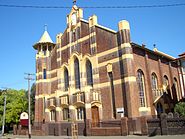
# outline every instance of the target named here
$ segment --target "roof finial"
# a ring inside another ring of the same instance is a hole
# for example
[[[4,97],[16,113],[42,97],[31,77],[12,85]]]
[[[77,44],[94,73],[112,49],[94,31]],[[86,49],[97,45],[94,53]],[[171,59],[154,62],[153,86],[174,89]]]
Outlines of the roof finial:
[[[45,31],[47,31],[47,24],[45,24],[44,27]]]
[[[73,5],[76,5],[76,0],[73,0]]]
[[[156,48],[156,44],[153,44],[153,47]]]

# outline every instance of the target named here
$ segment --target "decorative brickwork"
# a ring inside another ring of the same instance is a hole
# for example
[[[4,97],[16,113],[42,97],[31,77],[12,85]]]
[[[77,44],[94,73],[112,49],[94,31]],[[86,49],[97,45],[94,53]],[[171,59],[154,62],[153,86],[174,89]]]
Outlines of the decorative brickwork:
[[[172,111],[176,102],[182,98],[181,91],[177,91],[178,88],[174,88],[174,79],[176,79],[176,84],[180,86],[177,63],[174,62],[174,58],[157,50],[153,51],[148,49],[143,45],[141,46],[131,42],[130,27],[129,22],[125,20],[119,22],[118,27],[118,31],[111,30],[98,24],[97,16],[93,15],[87,21],[83,19],[83,10],[74,5],[70,13],[67,17],[67,27],[63,34],[59,33],[56,38],[56,44],[52,42],[46,30],[39,42],[33,46],[37,50],[36,59],[36,85],[35,108],[35,121],[34,126],[45,126],[44,133],[50,135],[71,135],[71,122],[77,122],[80,135],[124,135],[137,133],[147,135],[146,119],[140,116],[150,117],[153,115],[157,115],[163,112],[168,112]],[[161,95],[154,97],[152,89],[152,76],[153,72],[156,76],[157,80],[157,85],[156,89]],[[138,84],[138,71],[141,71],[143,76],[140,80],[140,84]],[[164,82],[164,77],[167,77],[169,83],[165,87]],[[141,96],[145,105],[140,106]],[[138,89],[142,83],[142,92]],[[180,95],[180,98],[175,98]],[[177,92],[181,94],[176,95]]]

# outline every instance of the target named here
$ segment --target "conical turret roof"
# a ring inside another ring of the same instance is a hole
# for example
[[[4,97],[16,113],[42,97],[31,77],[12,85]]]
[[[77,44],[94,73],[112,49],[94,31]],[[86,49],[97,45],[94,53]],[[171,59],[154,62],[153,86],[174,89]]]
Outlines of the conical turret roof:
[[[53,43],[53,41],[52,41],[50,36],[46,30],[45,30],[42,36],[39,41],[39,43]]]
[[[55,45],[52,40],[48,32],[47,33],[47,29],[45,29],[45,30],[39,41],[40,42],[35,43],[33,46],[36,50],[37,48],[40,44],[50,44]]]

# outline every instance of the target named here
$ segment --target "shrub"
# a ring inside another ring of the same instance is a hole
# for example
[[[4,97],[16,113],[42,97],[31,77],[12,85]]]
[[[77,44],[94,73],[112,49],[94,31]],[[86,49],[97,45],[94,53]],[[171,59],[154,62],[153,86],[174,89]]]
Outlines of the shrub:
[[[179,103],[175,105],[174,111],[179,113],[181,115],[179,116],[185,117],[185,102],[179,102]]]

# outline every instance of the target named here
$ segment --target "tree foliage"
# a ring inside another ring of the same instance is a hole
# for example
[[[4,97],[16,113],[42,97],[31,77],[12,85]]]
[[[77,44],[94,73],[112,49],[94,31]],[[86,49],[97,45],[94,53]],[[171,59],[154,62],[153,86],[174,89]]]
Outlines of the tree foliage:
[[[27,111],[28,105],[28,103],[27,98],[25,94],[26,94],[25,92],[27,91],[23,90],[16,90],[10,89],[6,91],[6,115],[5,121],[7,125],[13,124],[17,124],[19,122],[20,118],[20,114],[25,111]],[[1,93],[0,96],[0,116],[1,122],[2,120],[3,113],[4,107],[4,96],[5,94],[3,93]],[[1,123],[0,121],[0,125],[2,125],[2,122]]]
[[[185,117],[185,102],[180,102],[174,106],[176,107],[174,108],[175,112],[178,112],[181,116]]]
[[[31,116],[32,122],[34,120],[34,116],[35,106],[35,98],[36,90],[36,86],[34,83],[31,88],[31,93],[30,97],[31,101]]]

